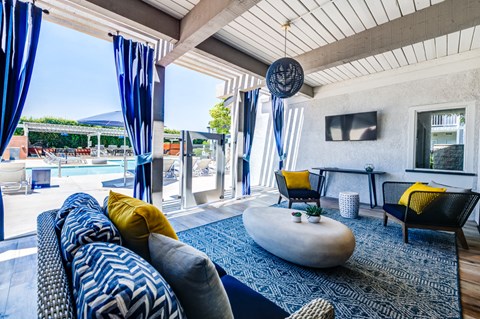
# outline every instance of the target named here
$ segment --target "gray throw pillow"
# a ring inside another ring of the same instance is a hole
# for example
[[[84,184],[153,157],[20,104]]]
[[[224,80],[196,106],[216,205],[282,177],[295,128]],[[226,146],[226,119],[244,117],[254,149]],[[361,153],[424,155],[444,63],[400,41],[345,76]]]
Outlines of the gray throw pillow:
[[[451,186],[443,184],[438,183],[434,181],[432,181],[427,185],[429,186],[439,188],[446,188],[446,192],[463,193],[469,193],[473,190],[471,188],[469,189]]]
[[[233,319],[233,315],[227,294],[219,277],[214,265],[207,255],[188,245],[179,241],[160,234],[152,233],[149,237],[149,248],[151,259],[151,263],[170,285],[178,298],[186,314],[187,318],[192,319]]]

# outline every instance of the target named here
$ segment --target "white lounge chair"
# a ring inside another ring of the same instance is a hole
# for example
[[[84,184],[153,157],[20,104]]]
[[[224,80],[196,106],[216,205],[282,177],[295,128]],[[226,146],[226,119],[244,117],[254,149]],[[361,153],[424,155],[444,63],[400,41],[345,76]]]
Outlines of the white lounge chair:
[[[16,192],[25,187],[25,194],[28,194],[28,192],[31,188],[30,182],[26,175],[25,163],[8,162],[6,163],[0,163],[0,184],[2,192],[6,193],[11,192]]]
[[[164,158],[163,165],[163,170],[164,178],[172,178],[172,179],[177,177],[177,173],[175,169],[175,165],[178,159],[174,158]]]
[[[52,153],[45,151],[45,156],[44,160],[48,163],[51,164],[55,164],[62,163],[60,164],[80,163],[86,163],[86,160],[85,160],[81,158],[72,156],[62,157],[57,156]]]
[[[208,175],[210,174],[210,171],[209,166],[212,160],[207,158],[208,159],[200,159],[195,162],[193,166],[193,176],[197,176]]]

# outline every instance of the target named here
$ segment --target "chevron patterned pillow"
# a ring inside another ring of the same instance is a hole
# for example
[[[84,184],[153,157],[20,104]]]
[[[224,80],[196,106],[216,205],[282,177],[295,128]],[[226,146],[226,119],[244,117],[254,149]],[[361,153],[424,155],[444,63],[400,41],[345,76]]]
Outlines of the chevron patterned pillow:
[[[109,243],[93,243],[79,248],[72,263],[73,287],[77,312],[77,318],[163,318],[176,319],[185,318],[182,307],[168,284],[154,268],[143,259],[128,249],[124,247]]]
[[[102,209],[98,202],[95,198],[88,194],[79,192],[81,193],[76,193],[69,196],[64,202],[61,208],[58,210],[55,223],[55,228],[60,232],[64,224],[65,219],[70,212],[74,209],[80,206],[86,206],[98,211],[102,212]]]
[[[110,220],[100,212],[87,206],[83,206],[73,209],[67,217],[61,232],[61,252],[64,259],[68,264],[72,261],[77,251],[82,246],[94,242],[107,242],[121,244],[121,237],[119,232]]]

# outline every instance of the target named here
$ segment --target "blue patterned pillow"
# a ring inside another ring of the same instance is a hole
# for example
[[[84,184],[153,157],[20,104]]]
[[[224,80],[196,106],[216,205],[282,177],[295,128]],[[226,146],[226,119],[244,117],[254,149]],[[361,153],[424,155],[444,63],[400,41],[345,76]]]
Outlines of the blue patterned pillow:
[[[72,263],[73,287],[77,312],[77,318],[163,318],[176,319],[185,318],[183,310],[175,295],[169,285],[153,267],[143,259],[128,249],[124,247],[109,243],[93,243],[80,248]]]
[[[121,244],[121,237],[119,232],[110,220],[104,215],[95,210],[86,206],[82,206],[72,210],[66,219],[61,232],[61,249],[62,255],[67,264],[72,261],[77,251],[81,246],[94,242],[107,242]]]
[[[107,196],[104,198],[102,210],[105,215],[108,216],[108,204],[109,196]]]
[[[80,206],[86,206],[91,208],[100,212],[103,210],[96,199],[90,195],[85,193],[76,193],[69,196],[65,201],[62,206],[57,213],[55,224],[57,231],[61,231],[65,221],[65,219],[70,212],[74,209]]]

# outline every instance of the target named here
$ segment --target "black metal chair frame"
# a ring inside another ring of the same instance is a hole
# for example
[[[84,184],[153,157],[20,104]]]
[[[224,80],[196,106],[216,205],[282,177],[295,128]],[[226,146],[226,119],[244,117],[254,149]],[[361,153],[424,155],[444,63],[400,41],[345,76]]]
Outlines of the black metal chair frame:
[[[415,183],[409,182],[394,182],[388,181],[383,183],[382,188],[383,191],[384,213],[383,225],[386,226],[389,217],[402,225],[403,239],[405,243],[408,243],[408,228],[414,228],[439,230],[455,232],[457,238],[464,249],[468,249],[468,244],[462,229],[480,198],[480,194],[475,192],[462,193],[452,192],[437,192],[415,191],[411,193],[408,200],[408,204],[405,208],[403,221],[385,210],[387,204],[397,204],[403,192]],[[424,208],[421,215],[412,210],[412,203],[417,201],[426,196],[431,196],[435,193],[435,199]]]
[[[294,202],[302,202],[306,203],[311,202],[315,202],[318,208],[320,205],[320,199],[321,195],[320,193],[320,189],[323,183],[325,177],[315,173],[310,172],[309,177],[311,189],[315,191],[319,194],[319,198],[303,198],[293,197],[289,191],[287,187],[285,178],[280,171],[275,171],[275,175],[278,188],[280,194],[279,196],[278,205],[282,201],[282,197],[286,198],[289,202],[288,208],[290,208]]]

